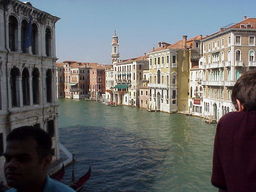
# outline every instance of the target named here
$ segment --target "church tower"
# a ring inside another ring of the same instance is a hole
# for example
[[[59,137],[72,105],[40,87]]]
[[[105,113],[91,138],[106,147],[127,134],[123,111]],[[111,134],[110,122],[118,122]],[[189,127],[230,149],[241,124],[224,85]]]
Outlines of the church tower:
[[[118,37],[116,33],[116,30],[114,34],[112,37],[112,55],[111,53],[112,57],[112,64],[115,63],[119,62],[119,42]]]

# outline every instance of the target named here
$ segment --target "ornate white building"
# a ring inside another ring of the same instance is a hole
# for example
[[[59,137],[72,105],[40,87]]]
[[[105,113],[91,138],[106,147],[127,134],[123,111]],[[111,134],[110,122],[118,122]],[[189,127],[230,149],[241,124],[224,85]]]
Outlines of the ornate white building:
[[[255,39],[256,35],[256,18],[249,18],[245,17],[242,21],[233,25],[220,29],[220,31],[208,36],[202,40],[203,46],[203,63],[202,67],[203,71],[203,79],[202,84],[204,87],[204,97],[203,116],[213,120],[217,120],[226,113],[234,110],[233,104],[231,102],[231,95],[234,84],[244,71],[250,70],[256,68],[256,61],[255,57],[256,47]]]
[[[21,126],[29,125],[42,128],[49,132],[53,140],[53,150],[55,154],[55,158],[59,158],[57,119],[58,117],[56,95],[56,69],[55,64],[56,60],[55,41],[55,23],[60,19],[34,7],[29,3],[24,3],[17,0],[2,0],[0,3],[0,153],[2,153],[6,144],[5,141],[6,135],[12,130]],[[0,156],[0,181],[3,180],[2,170],[3,158]]]

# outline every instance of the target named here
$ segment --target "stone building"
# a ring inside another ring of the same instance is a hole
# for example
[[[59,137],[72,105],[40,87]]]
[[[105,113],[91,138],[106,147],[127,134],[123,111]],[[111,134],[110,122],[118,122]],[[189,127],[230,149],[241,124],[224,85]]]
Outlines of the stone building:
[[[245,17],[241,22],[235,24],[221,29],[217,32],[208,36],[202,40],[203,48],[202,63],[203,77],[202,85],[204,89],[203,116],[211,120],[217,120],[226,113],[234,110],[233,104],[231,102],[231,95],[232,89],[236,81],[244,71],[250,70],[256,68],[256,62],[255,58],[256,46],[255,40],[256,32],[256,18],[249,18]]]
[[[150,100],[149,93],[149,89],[148,85],[149,81],[149,70],[143,70],[143,77],[142,84],[139,88],[139,103],[140,101],[139,107],[144,109],[148,109],[149,107],[149,98]]]
[[[149,82],[148,86],[150,90],[150,99],[149,110],[166,112],[170,113],[175,112],[179,112],[188,113],[188,96],[189,90],[188,86],[189,78],[189,66],[191,62],[193,62],[194,57],[191,50],[195,50],[199,49],[199,43],[202,36],[197,36],[189,39],[184,35],[181,40],[173,44],[171,44],[164,42],[159,42],[158,48],[154,48],[151,52],[148,53],[149,57]]]
[[[58,90],[58,97],[61,98],[78,99],[82,99],[89,98],[87,99],[97,100],[102,98],[102,94],[105,93],[105,69],[110,67],[107,65],[103,65],[95,63],[86,63],[74,61],[65,61],[62,63],[57,63],[57,72],[58,86],[57,84]]]
[[[57,121],[58,117],[57,113],[56,90],[56,71],[55,64],[56,60],[55,41],[55,23],[60,19],[34,7],[29,3],[24,3],[17,0],[2,0],[0,3],[0,90],[0,152],[1,154],[6,144],[5,141],[6,135],[12,130],[19,127],[27,125],[36,127],[40,127],[49,132],[53,140],[53,151],[55,155],[55,159],[59,158]],[[3,158],[0,156],[0,182],[3,178],[2,171]]]
[[[140,56],[142,57],[133,58],[121,61],[113,64],[115,78],[114,85],[113,90],[112,88],[111,98],[113,98],[112,102],[113,102],[117,105],[126,105],[135,106],[139,107],[139,89],[141,85],[142,87],[143,75],[143,70],[147,70],[148,68],[148,57],[146,56]]]

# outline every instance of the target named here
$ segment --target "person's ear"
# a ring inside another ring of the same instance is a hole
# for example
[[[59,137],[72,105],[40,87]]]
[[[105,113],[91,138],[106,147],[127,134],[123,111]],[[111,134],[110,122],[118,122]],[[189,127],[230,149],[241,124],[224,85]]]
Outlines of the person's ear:
[[[237,109],[238,112],[240,112],[244,110],[244,107],[238,99],[236,99]]]

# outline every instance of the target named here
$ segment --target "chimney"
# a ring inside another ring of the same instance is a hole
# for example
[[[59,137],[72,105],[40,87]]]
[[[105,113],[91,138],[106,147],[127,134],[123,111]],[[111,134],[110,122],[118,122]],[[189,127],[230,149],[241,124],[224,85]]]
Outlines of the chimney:
[[[158,42],[158,47],[161,47],[162,43],[160,42]]]
[[[249,17],[246,16],[244,16],[244,20],[245,20]]]
[[[186,48],[186,45],[187,37],[188,36],[184,35],[182,37],[182,44],[183,48]]]

